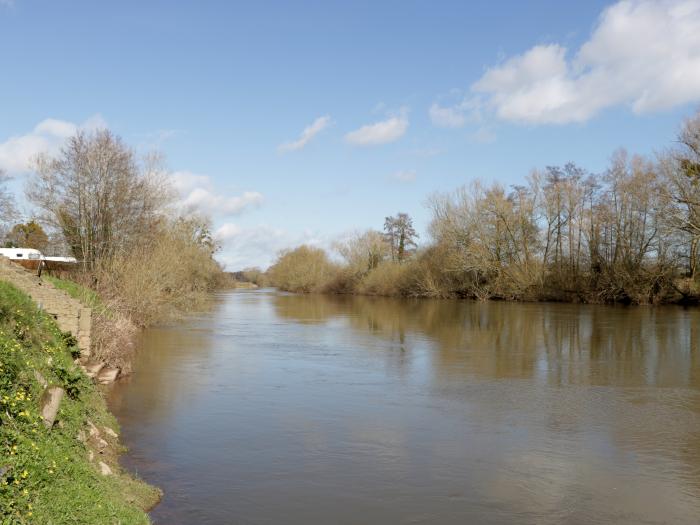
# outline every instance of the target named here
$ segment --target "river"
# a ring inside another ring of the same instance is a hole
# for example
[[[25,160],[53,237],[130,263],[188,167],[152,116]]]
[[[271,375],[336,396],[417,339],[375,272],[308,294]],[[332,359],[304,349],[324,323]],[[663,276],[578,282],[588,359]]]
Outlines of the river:
[[[132,376],[113,387],[109,404],[121,424],[123,441],[131,451],[123,459],[124,466],[165,491],[164,501],[150,514],[156,524],[593,524],[693,524],[700,522],[700,310],[675,307],[625,307],[292,295],[261,289],[218,294],[211,310],[173,325],[148,329],[143,336]]]

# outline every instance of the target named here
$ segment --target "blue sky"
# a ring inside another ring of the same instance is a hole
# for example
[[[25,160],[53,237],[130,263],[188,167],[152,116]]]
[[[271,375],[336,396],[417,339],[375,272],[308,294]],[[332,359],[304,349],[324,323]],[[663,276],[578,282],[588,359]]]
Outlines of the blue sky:
[[[412,215],[424,240],[430,215],[424,204],[431,192],[453,189],[474,179],[520,184],[532,169],[573,161],[592,171],[602,171],[616,147],[648,155],[671,145],[681,120],[695,111],[700,101],[700,0],[604,2],[519,1],[461,2],[420,1],[370,2],[231,2],[0,0],[0,167],[14,176],[13,188],[20,188],[27,175],[26,159],[42,150],[55,151],[61,141],[78,127],[108,126],[141,152],[156,147],[164,153],[186,207],[210,212],[223,247],[220,257],[231,269],[270,263],[279,249],[306,241],[328,246],[336,236],[356,229],[381,228],[385,216],[402,211]]]

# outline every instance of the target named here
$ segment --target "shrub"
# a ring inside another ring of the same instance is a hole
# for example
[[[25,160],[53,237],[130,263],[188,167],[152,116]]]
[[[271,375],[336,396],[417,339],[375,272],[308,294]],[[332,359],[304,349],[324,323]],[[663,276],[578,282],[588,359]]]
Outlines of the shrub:
[[[304,245],[293,250],[281,252],[277,261],[268,271],[268,276],[272,285],[286,291],[299,292],[305,293],[322,291],[336,273],[338,267],[332,263],[325,252],[321,249]]]
[[[406,263],[401,263],[389,261],[384,261],[362,278],[357,288],[360,293],[370,295],[391,296],[406,295],[410,295],[410,291],[411,273],[414,269],[414,263],[410,262]]]
[[[138,326],[145,326],[170,318],[179,313],[190,311],[200,306],[206,298],[208,292],[214,288],[216,279],[221,270],[212,257],[212,246],[199,236],[200,225],[194,220],[179,219],[175,221],[164,221],[149,237],[145,239],[129,253],[121,254],[101,263],[95,273],[96,286],[100,295]]]

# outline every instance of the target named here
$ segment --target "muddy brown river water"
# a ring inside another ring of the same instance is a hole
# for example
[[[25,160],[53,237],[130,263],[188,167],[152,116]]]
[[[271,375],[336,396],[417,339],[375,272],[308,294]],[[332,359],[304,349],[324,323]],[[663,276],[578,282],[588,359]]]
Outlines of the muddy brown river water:
[[[123,440],[130,450],[122,464],[165,491],[164,500],[151,514],[155,524],[675,524],[700,524],[700,310],[675,307],[622,307],[288,295],[269,290],[230,292],[217,296],[213,309],[174,325],[150,329],[144,334],[132,377],[113,388],[109,404],[122,425]]]

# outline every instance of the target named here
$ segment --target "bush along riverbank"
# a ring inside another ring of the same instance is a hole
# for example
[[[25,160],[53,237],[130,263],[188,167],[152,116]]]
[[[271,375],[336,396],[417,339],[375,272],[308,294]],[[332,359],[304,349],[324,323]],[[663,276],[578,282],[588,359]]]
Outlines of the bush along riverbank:
[[[683,124],[675,147],[652,158],[629,155],[623,151],[616,152],[604,173],[593,174],[571,163],[534,172],[519,185],[483,184],[476,182],[448,193],[434,194],[427,201],[433,217],[429,227],[430,241],[418,247],[418,236],[407,213],[386,218],[383,232],[371,230],[353,235],[335,244],[340,259],[316,247],[304,246],[282,253],[266,274],[269,283],[281,289],[298,292],[352,293],[373,295],[431,297],[458,297],[507,300],[650,304],[667,303],[697,304],[700,300],[700,112]]]
[[[3,525],[16,524],[58,524],[63,523],[86,524],[148,524],[149,520],[145,511],[156,504],[160,496],[159,490],[122,472],[116,460],[120,450],[116,421],[108,412],[104,398],[98,388],[73,361],[78,355],[75,337],[60,331],[53,320],[25,295],[8,283],[0,281],[0,449],[0,521]]]

